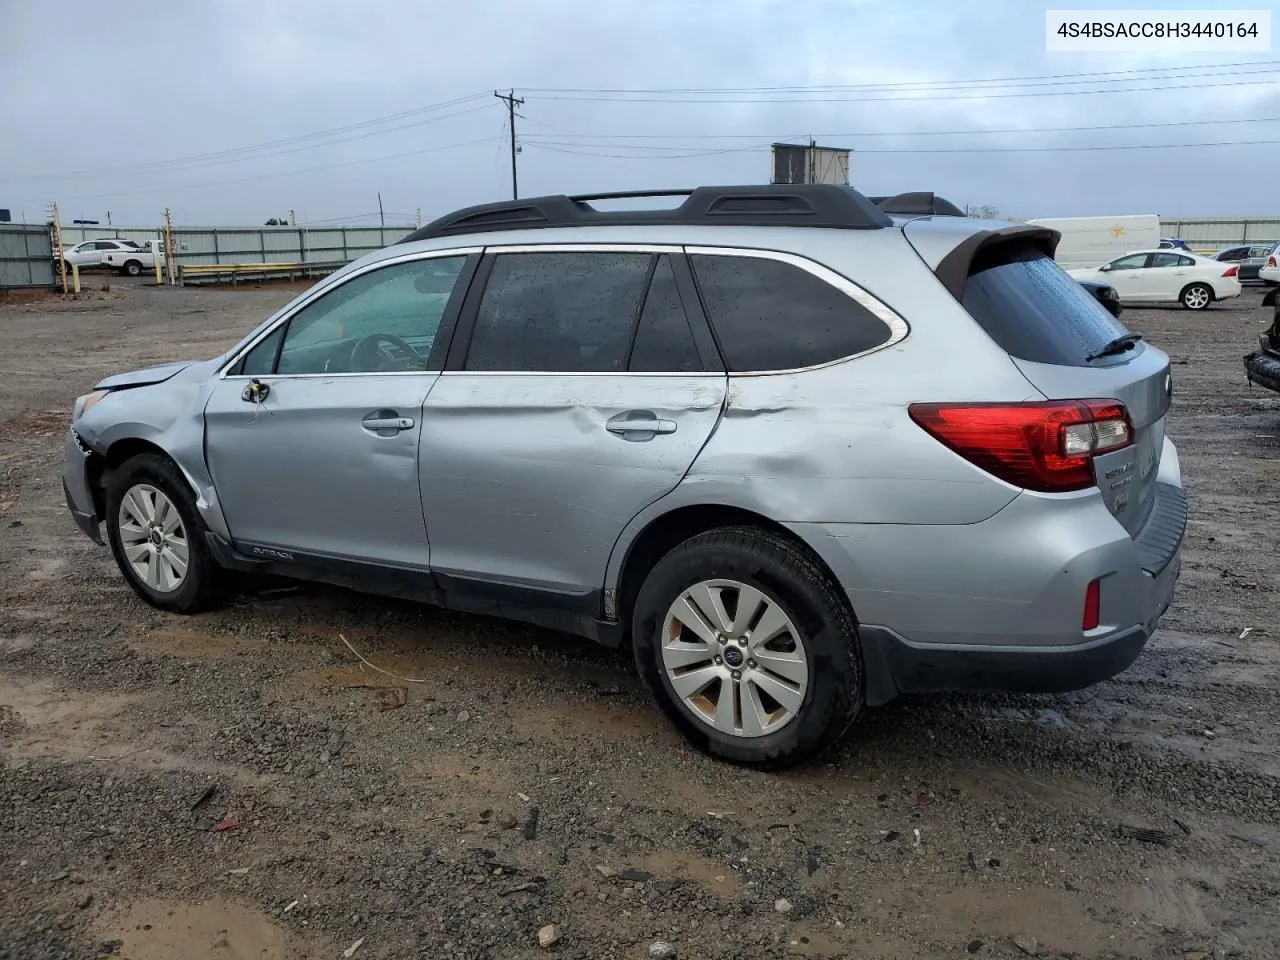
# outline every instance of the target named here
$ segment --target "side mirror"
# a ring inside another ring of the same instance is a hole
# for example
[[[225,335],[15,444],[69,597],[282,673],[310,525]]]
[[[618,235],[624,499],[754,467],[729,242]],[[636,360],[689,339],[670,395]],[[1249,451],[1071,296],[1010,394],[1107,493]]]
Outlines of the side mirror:
[[[1100,272],[1107,272],[1113,269],[1111,263],[1105,263],[1098,268]]]

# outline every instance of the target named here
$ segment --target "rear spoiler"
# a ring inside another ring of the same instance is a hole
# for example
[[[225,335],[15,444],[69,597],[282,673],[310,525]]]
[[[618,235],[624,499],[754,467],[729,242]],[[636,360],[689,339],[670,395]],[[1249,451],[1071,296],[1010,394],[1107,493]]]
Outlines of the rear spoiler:
[[[871,201],[886,214],[911,215],[935,215],[964,217],[965,213],[949,201],[930,192],[909,192],[887,197],[870,197]]]
[[[1054,257],[1061,235],[1058,231],[1043,227],[1027,224],[1017,224],[997,229],[979,231],[967,237],[940,261],[934,271],[936,276],[956,299],[960,300],[974,261],[980,253],[988,251],[997,246],[1014,243],[1029,244],[1036,247],[1050,257]]]

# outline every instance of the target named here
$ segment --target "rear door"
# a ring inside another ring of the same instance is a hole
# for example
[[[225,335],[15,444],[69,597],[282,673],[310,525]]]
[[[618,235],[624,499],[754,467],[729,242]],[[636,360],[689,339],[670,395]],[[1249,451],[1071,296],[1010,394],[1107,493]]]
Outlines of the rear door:
[[[1149,254],[1148,266],[1143,272],[1143,299],[1155,301],[1172,301],[1177,300],[1183,287],[1192,280],[1191,273],[1194,262],[1191,258],[1172,251]]]
[[[1110,342],[1128,331],[1077,283],[1071,280],[1047,255],[1023,242],[1010,242],[984,251],[965,283],[962,302],[967,311],[1005,349],[1029,382],[1048,399],[1117,399],[1126,406],[1135,431],[1135,444],[1095,460],[1101,493],[1110,510],[1131,535],[1140,531],[1151,511],[1165,439],[1165,417],[1172,397],[1168,355],[1148,344],[1139,342],[1133,350],[1089,360]]]
[[[442,376],[426,401],[420,456],[422,494],[436,575],[548,591],[589,602],[602,583],[610,551],[629,520],[679,484],[719,420],[726,393],[726,379],[705,326],[693,327],[689,285],[679,248],[561,245],[553,247],[491,249],[478,273]]]

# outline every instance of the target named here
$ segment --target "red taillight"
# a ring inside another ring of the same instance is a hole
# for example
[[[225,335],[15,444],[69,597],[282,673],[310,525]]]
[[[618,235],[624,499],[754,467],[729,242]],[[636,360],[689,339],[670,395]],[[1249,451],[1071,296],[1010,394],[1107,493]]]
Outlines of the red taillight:
[[[1082,619],[1082,628],[1085,632],[1098,628],[1100,620],[1100,579],[1093,579],[1087,586]]]
[[[966,403],[955,404],[925,403],[912,404],[908,411],[913,421],[966,460],[1013,485],[1040,492],[1064,492],[1088,488],[1095,484],[1092,457],[1132,445],[1133,429],[1124,405],[1114,400],[1071,400],[1000,404]]]
[[[1236,266],[1232,266],[1225,271],[1222,275],[1224,277],[1233,277],[1237,276],[1238,269]]]
[[[1267,264],[1268,267],[1277,267],[1277,258],[1273,255],[1268,257]]]

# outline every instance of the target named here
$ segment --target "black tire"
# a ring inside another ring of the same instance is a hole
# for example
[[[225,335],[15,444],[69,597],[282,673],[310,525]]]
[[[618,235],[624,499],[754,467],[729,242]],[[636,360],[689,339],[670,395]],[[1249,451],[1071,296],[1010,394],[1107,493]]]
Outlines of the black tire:
[[[129,276],[134,277],[139,276],[142,271],[142,267],[139,261],[133,260],[128,260],[123,267],[123,272]]]
[[[1184,308],[1192,310],[1205,310],[1212,304],[1214,297],[1212,288],[1206,284],[1200,283],[1193,283],[1184,288],[1179,298]]]
[[[861,650],[853,614],[823,569],[796,544],[772,532],[750,527],[728,527],[702,533],[673,548],[650,571],[638,595],[632,621],[633,652],[641,677],[661,709],[692,745],[713,756],[740,765],[764,769],[785,769],[812,759],[838,742],[858,717],[865,700]],[[733,579],[765,592],[790,618],[803,638],[809,674],[804,700],[792,719],[779,729],[751,739],[724,733],[692,715],[675,692],[662,662],[661,633],[668,608],[691,585],[709,579]]]
[[[63,265],[65,269],[65,273],[68,279],[72,278],[73,270],[72,263],[64,261]]]
[[[221,597],[226,576],[207,549],[204,536],[206,528],[196,507],[194,496],[181,472],[171,460],[157,452],[134,456],[111,473],[105,491],[106,523],[110,547],[119,568],[134,591],[150,605],[173,612],[195,613],[213,606]],[[187,541],[188,564],[185,576],[177,589],[161,592],[145,582],[126,559],[120,528],[120,510],[122,501],[129,490],[139,483],[148,484],[163,493],[177,509]]]

